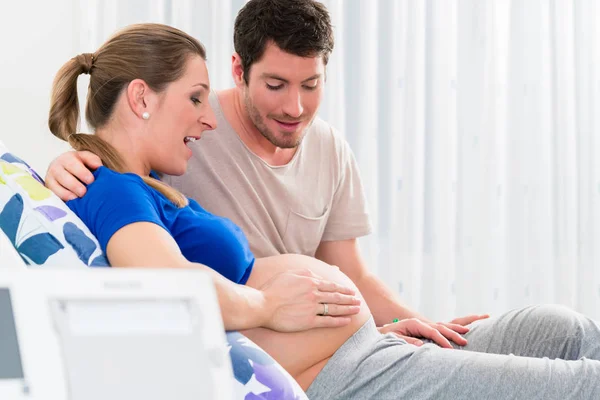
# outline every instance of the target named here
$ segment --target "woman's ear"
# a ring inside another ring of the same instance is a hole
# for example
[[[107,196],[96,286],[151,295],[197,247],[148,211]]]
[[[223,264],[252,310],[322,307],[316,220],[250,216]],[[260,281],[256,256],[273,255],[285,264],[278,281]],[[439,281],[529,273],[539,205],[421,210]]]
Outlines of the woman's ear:
[[[155,97],[153,92],[146,83],[146,82],[141,79],[135,79],[128,84],[126,95],[127,93],[127,103],[134,114],[141,119],[148,119],[148,117],[152,112],[155,105],[154,97]]]
[[[235,84],[239,89],[246,85],[244,78],[244,70],[242,64],[241,59],[238,53],[234,53],[232,56],[232,76]]]

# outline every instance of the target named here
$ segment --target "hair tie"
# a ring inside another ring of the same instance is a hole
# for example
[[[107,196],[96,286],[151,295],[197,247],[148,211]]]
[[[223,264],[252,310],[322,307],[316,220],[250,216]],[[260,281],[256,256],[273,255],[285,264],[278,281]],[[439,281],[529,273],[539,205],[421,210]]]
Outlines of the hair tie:
[[[84,53],[76,57],[82,67],[82,72],[86,74],[90,74],[93,66],[96,59],[93,53]]]

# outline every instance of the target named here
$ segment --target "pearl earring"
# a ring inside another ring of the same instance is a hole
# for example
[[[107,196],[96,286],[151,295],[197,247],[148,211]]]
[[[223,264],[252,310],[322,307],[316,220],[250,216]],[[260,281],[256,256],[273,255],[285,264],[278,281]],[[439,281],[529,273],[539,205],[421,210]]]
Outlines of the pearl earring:
[[[148,120],[150,118],[150,114],[148,112],[144,112],[142,115],[142,117],[144,120]]]

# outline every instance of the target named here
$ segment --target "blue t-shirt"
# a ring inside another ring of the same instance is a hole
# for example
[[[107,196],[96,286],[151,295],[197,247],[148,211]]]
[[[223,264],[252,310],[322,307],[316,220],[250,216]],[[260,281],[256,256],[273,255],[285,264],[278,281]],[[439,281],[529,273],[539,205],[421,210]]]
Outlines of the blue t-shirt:
[[[247,240],[241,229],[228,219],[211,214],[202,208],[196,201],[189,199],[189,205],[180,209],[159,192],[149,186],[137,175],[129,173],[121,174],[101,166],[94,173],[95,181],[89,185],[85,196],[67,202],[68,207],[75,212],[97,238],[104,252],[111,237],[122,227],[137,222],[151,222],[165,229],[175,240],[187,261],[201,263],[213,269],[230,280],[242,284],[246,284],[255,260]]]

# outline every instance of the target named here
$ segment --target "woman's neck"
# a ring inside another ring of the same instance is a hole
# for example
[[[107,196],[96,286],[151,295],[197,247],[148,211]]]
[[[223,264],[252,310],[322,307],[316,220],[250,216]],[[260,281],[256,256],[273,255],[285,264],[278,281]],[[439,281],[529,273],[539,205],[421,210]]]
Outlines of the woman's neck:
[[[128,129],[113,127],[105,127],[107,128],[98,129],[95,134],[113,147],[117,152],[123,164],[124,171],[119,172],[128,172],[143,176],[149,176],[151,169],[149,164],[144,159],[143,143],[134,139],[135,135],[129,134]]]

